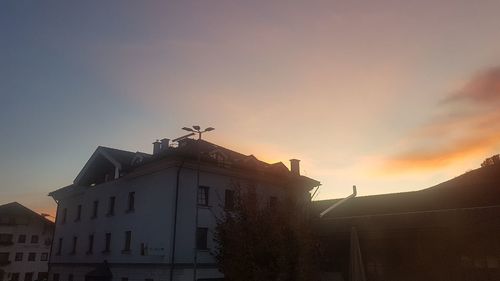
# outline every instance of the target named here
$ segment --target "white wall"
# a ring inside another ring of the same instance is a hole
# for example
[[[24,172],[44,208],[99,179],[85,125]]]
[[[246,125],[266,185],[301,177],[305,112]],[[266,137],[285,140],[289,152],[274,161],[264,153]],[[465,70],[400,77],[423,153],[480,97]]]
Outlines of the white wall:
[[[83,192],[77,196],[59,201],[58,213],[59,219],[65,207],[68,211],[66,223],[62,225],[58,219],[51,263],[67,262],[72,263],[98,263],[106,260],[110,263],[160,263],[169,262],[170,240],[172,220],[173,198],[172,193],[175,187],[175,169],[173,168],[161,172],[129,180],[123,179],[106,183],[93,187],[89,187]],[[157,251],[156,255],[141,256],[141,242],[153,248],[163,248],[163,251]],[[125,231],[132,231],[131,248],[130,254],[123,254]],[[126,212],[129,192],[135,192],[135,210],[131,212]],[[114,216],[107,216],[108,202],[110,196],[116,196]],[[103,253],[105,246],[105,233],[111,233],[111,253]],[[94,241],[93,254],[86,254],[88,247],[88,238],[90,234],[94,234]],[[93,204],[95,200],[99,201],[98,215],[96,219],[91,218],[93,210]],[[74,222],[78,204],[82,204],[82,213],[80,221]],[[71,254],[74,235],[78,237],[77,250],[75,255]],[[61,255],[57,255],[58,240],[63,237],[63,249]]]
[[[50,244],[46,245],[46,240],[51,241],[52,237],[52,233],[50,229],[45,227],[41,220],[30,219],[28,220],[29,224],[17,225],[0,225],[0,233],[8,233],[13,234],[13,245],[7,246],[0,246],[0,252],[10,252],[9,259],[12,262],[8,265],[0,267],[6,272],[4,275],[4,280],[10,280],[11,273],[20,273],[19,281],[24,280],[25,273],[30,272],[34,273],[33,281],[34,279],[35,281],[39,272],[48,272],[48,261],[42,261],[41,258],[43,252],[49,254],[50,250]],[[17,243],[19,235],[26,235],[26,243]],[[22,261],[15,261],[15,255],[21,251],[23,254]],[[28,261],[28,257],[29,253],[36,253],[35,261]],[[32,235],[38,235],[38,243],[32,244],[31,239]]]
[[[171,167],[158,172],[131,179],[124,178],[114,181],[87,188],[82,193],[59,201],[58,220],[51,263],[55,264],[50,272],[62,273],[60,281],[67,279],[62,275],[75,272],[75,281],[83,281],[83,275],[93,268],[84,265],[81,263],[100,263],[106,260],[110,263],[115,280],[125,277],[143,280],[150,274],[157,274],[154,280],[168,280],[171,252],[175,194],[178,167]],[[196,212],[198,208],[198,227],[209,227],[208,242],[209,251],[198,251],[198,278],[221,277],[215,266],[215,260],[212,254],[216,246],[212,240],[216,223],[216,216],[220,216],[224,202],[225,190],[233,188],[233,182],[239,182],[242,187],[248,186],[248,181],[219,173],[215,170],[200,172],[200,185],[209,186],[209,207],[197,206],[197,169],[186,166],[181,170],[179,180],[179,192],[175,262],[176,266],[175,275],[177,280],[192,280],[192,267],[195,248],[195,222]],[[262,204],[268,204],[269,196],[282,197],[285,188],[268,183],[252,181]],[[132,231],[131,254],[123,254],[124,231]],[[128,195],[130,191],[135,191],[135,212],[126,214]],[[103,255],[105,233],[112,233],[111,253]],[[115,216],[106,217],[109,196],[115,196]],[[94,233],[94,250],[92,255],[87,255],[88,235]],[[94,200],[99,200],[98,218],[91,219]],[[140,243],[147,243],[149,250],[147,256],[140,256]],[[76,255],[71,254],[73,236],[78,236],[78,245]],[[60,256],[56,255],[58,238],[63,237],[63,250]],[[78,204],[83,204],[80,222],[74,222]],[[61,215],[64,208],[68,209],[66,224],[60,224]],[[155,264],[155,268],[147,267],[148,264]],[[144,273],[141,278],[137,277],[140,272]],[[125,268],[122,264],[129,264]]]

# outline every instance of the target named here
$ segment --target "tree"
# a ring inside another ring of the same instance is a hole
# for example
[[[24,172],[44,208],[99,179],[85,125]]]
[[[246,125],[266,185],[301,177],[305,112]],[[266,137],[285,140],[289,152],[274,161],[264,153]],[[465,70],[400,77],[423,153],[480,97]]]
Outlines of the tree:
[[[243,194],[239,188],[235,192],[233,208],[229,210],[225,210],[222,217],[218,219],[214,238],[217,243],[216,259],[220,269],[225,275],[225,279],[231,281],[288,281],[317,280],[314,259],[314,252],[316,243],[311,231],[309,218],[303,207],[290,197],[279,201],[275,206],[269,206],[258,201],[255,192],[250,191]]]

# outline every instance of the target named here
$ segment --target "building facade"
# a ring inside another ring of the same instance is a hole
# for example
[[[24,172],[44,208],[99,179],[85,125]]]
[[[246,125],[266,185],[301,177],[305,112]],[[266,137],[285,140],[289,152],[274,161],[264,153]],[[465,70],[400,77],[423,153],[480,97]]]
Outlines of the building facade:
[[[212,240],[217,219],[225,208],[230,208],[236,192],[241,190],[255,192],[260,204],[272,204],[291,197],[306,204],[310,200],[309,191],[320,183],[299,174],[298,160],[292,160],[292,172],[282,162],[270,164],[260,161],[251,155],[244,155],[202,140],[183,139],[174,147],[166,139],[154,143],[153,154],[140,153],[100,147],[94,153],[71,185],[49,193],[58,203],[54,244],[50,262],[50,280],[79,281],[101,279],[127,281],[192,280],[216,280],[223,277],[216,267],[214,256],[216,246]]]
[[[412,192],[366,196],[351,199],[333,210],[324,217],[317,220],[316,233],[321,238],[322,250],[322,269],[326,280],[347,280],[356,272],[363,272],[367,280],[379,281],[404,280],[413,281],[428,280],[434,281],[449,280],[469,281],[478,280],[500,280],[500,240],[498,236],[500,229],[500,162],[492,162],[487,165],[430,188]],[[313,202],[318,213],[339,200],[325,200]]]
[[[42,216],[16,202],[0,205],[0,281],[24,281],[47,280],[48,274],[48,262],[54,227],[53,223]]]

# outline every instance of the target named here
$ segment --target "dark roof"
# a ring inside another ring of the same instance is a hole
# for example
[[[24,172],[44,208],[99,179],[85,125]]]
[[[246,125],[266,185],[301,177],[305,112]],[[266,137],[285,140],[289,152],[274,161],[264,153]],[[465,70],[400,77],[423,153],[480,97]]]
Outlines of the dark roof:
[[[66,186],[58,189],[49,193],[48,196],[51,196],[55,198],[64,197],[65,197],[73,192],[78,186],[73,184]]]
[[[95,151],[101,151],[109,155],[115,160],[121,164],[123,169],[128,169],[137,164],[133,163],[139,158],[141,163],[153,157],[153,155],[142,152],[137,151],[137,152],[128,151],[109,147],[103,146],[99,146]]]
[[[429,188],[417,191],[356,197],[347,201],[330,212],[325,216],[330,218],[355,216],[378,215],[396,213],[414,212],[460,208],[470,208],[484,206],[500,205],[500,165],[491,165],[471,171],[450,180]],[[328,200],[314,201],[313,206],[315,213],[319,213],[341,199]]]
[[[152,157],[152,155],[150,154],[145,153],[141,152],[132,152],[113,148],[101,146],[97,148],[107,153],[117,161],[124,167],[129,167],[133,165],[132,161],[137,158],[141,157],[144,159],[148,159]]]
[[[100,146],[96,150],[87,162],[76,178],[73,184],[59,189],[50,193],[49,196],[63,197],[81,186],[86,186],[92,183],[100,175],[92,176],[96,171],[101,171],[106,168],[105,162],[109,166],[109,162],[103,161],[99,161],[105,158],[111,159],[115,162],[119,163],[121,167],[120,172],[127,173],[134,171],[136,168],[160,161],[160,160],[172,158],[197,160],[199,156],[202,162],[207,163],[213,162],[219,165],[217,157],[213,157],[217,154],[224,158],[223,166],[236,170],[252,170],[262,174],[269,174],[276,177],[284,178],[289,182],[311,189],[316,186],[320,185],[320,182],[304,176],[299,176],[292,174],[282,162],[271,164],[265,162],[257,159],[254,155],[246,155],[203,140],[183,139],[177,147],[170,147],[154,155],[141,152],[133,152]]]
[[[196,158],[201,154],[201,160],[205,162],[216,162],[217,160],[210,156],[214,153],[219,153],[225,156],[228,165],[235,169],[254,170],[275,175],[280,175],[288,178],[292,181],[299,182],[303,185],[312,188],[320,185],[320,182],[304,176],[299,176],[292,174],[282,162],[271,164],[265,162],[258,159],[253,155],[246,155],[209,142],[204,140],[199,141],[191,139],[186,139],[181,142],[177,148],[172,148],[158,155],[159,158],[173,155]],[[155,161],[155,156],[154,156],[148,161]]]
[[[23,214],[42,221],[50,224],[54,224],[54,223],[43,216],[17,202],[12,202],[2,205],[0,205],[0,214],[15,215]]]

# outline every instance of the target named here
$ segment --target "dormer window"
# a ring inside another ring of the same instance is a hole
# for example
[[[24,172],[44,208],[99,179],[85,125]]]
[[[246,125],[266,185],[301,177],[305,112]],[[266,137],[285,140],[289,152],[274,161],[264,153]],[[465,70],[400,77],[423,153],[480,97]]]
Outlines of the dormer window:
[[[210,153],[210,157],[216,161],[218,166],[221,167],[225,167],[227,163],[227,157],[220,152],[219,151],[215,151]]]
[[[95,186],[107,182],[112,181],[119,178],[122,171],[122,162],[117,161],[117,155],[119,156],[121,152],[118,152],[112,149],[107,148],[99,147],[94,153],[84,167],[75,180],[76,184],[84,186]]]

